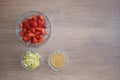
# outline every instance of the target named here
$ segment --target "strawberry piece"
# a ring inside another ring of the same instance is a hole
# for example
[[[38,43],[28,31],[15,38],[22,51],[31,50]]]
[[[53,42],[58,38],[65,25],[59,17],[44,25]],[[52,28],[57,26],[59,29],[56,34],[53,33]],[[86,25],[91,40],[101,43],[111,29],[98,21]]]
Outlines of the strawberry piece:
[[[33,27],[37,27],[37,22],[35,21],[31,21],[31,24],[29,24]]]
[[[41,15],[36,16],[38,17],[38,19],[42,21],[43,19],[44,21],[44,17]]]
[[[26,27],[28,25],[29,19],[25,19],[23,23],[23,26]]]
[[[38,41],[36,37],[32,37],[31,41],[33,45],[34,44],[38,42]]]
[[[41,32],[42,35],[46,35],[46,30],[44,29],[42,29]]]
[[[38,42],[40,42],[44,41],[43,37],[39,37],[41,38],[38,38]]]
[[[24,33],[22,30],[20,33],[23,37]]]
[[[41,26],[41,20],[38,19],[37,22],[38,26]]]
[[[29,37],[29,33],[25,33],[24,36]]]
[[[43,29],[41,27],[37,27],[36,30],[41,31]]]
[[[43,26],[43,28],[46,28],[46,21],[44,21]]]
[[[35,32],[35,28],[31,28],[31,30],[34,34]]]
[[[38,35],[40,34],[40,31],[36,31],[35,34]]]
[[[27,37],[22,37],[22,38],[25,42],[29,41],[29,38]]]
[[[22,30],[24,33],[28,31],[26,30],[28,29],[24,28]]]
[[[37,18],[34,14],[32,17],[33,22],[34,21],[38,19]]]
[[[45,20],[42,20],[41,23],[43,26],[45,22]]]
[[[33,33],[29,33],[30,38],[31,37],[34,37],[36,35]]]
[[[19,27],[22,28],[23,26],[23,24],[20,24]]]

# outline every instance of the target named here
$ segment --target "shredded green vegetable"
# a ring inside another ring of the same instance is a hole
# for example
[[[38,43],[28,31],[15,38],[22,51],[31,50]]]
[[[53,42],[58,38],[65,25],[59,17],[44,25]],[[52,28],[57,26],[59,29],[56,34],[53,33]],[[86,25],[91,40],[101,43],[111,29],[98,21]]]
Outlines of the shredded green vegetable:
[[[29,51],[28,51],[23,58],[23,63],[26,68],[28,67],[29,68],[32,70],[36,69],[39,65],[40,67],[40,62],[41,56],[37,53],[33,53]]]

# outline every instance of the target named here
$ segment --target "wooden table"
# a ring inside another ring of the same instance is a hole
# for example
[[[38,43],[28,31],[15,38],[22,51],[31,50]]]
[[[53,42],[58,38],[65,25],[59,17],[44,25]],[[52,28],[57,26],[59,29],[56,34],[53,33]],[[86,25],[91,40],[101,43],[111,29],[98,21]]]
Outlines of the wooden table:
[[[0,0],[0,80],[120,80],[120,0]],[[38,48],[28,48],[22,45],[18,40],[16,36],[15,29],[16,25],[15,27],[16,22],[20,16],[24,13],[28,11],[32,11],[36,10],[44,13],[50,20],[52,27],[52,33],[50,38],[48,42],[44,45]],[[30,72],[26,71],[21,67],[20,62],[21,55],[23,55],[27,50],[37,51],[41,53],[42,53],[44,59],[43,64],[39,70],[34,72]],[[68,66],[64,71],[60,72],[55,72],[50,69],[47,63],[47,60],[49,55],[52,51],[60,49],[67,51],[65,52],[67,52],[70,59],[70,62]]]

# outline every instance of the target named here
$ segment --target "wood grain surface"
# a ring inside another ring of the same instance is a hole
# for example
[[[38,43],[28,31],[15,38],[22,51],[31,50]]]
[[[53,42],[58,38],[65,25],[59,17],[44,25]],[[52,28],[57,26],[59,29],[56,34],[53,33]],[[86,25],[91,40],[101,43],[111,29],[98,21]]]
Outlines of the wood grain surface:
[[[120,0],[0,0],[0,80],[120,80]],[[15,29],[16,25],[15,27],[16,22],[20,16],[24,13],[30,11],[39,11],[44,13],[50,20],[52,27],[52,31],[51,36],[48,42],[44,45],[38,48],[29,48],[22,45],[18,40],[16,36]],[[47,60],[49,55],[52,51],[60,49],[61,49],[67,52],[70,59],[70,62],[68,66],[64,71],[60,72],[55,72],[50,69],[47,63]],[[32,72],[25,71],[21,66],[20,63],[21,54],[22,55],[28,50],[36,51],[41,53],[44,59],[43,63],[41,67],[38,71]]]

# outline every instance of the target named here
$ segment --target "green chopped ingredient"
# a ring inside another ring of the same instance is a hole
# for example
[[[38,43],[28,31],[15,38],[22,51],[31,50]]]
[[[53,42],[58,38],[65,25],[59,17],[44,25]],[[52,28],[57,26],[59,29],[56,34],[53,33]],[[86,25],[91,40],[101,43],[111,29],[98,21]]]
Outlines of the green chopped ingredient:
[[[41,57],[38,53],[34,53],[30,51],[28,51],[23,58],[23,64],[27,69],[27,67],[31,69],[32,70],[36,69],[39,65],[40,67],[40,61]]]

